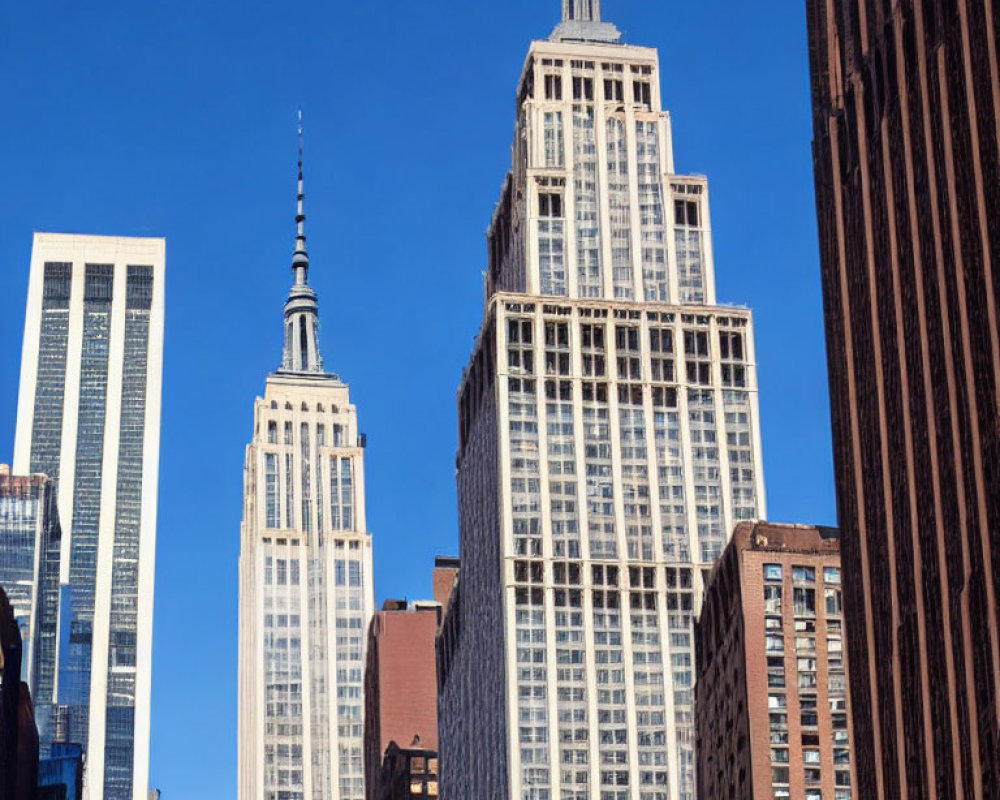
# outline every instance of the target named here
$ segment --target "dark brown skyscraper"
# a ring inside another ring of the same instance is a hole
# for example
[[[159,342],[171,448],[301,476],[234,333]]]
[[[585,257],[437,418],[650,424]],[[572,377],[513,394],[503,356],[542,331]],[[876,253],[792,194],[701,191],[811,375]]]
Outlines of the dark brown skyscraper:
[[[998,394],[1000,367],[1000,174],[998,144],[1000,121],[1000,3],[995,0],[807,0],[814,117],[814,154],[849,651],[858,798],[1000,798],[1000,644],[997,596],[1000,592],[1000,444]]]

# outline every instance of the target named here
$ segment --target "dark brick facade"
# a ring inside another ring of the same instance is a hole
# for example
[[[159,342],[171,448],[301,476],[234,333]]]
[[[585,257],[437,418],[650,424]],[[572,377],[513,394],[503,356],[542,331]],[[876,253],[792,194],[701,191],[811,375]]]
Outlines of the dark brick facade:
[[[1000,386],[1000,224],[1000,79],[998,75],[1000,4],[994,0],[807,0],[814,121],[814,157],[831,395],[839,521],[841,525],[859,797],[874,800],[1000,798],[1000,605]]]

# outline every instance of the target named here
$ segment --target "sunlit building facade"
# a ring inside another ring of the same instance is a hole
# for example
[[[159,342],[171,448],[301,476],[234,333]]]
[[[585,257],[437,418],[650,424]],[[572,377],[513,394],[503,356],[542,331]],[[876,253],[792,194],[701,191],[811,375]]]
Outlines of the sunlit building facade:
[[[164,239],[36,233],[32,247],[13,470],[16,475],[46,474],[55,482],[62,533],[60,560],[60,643],[56,682],[57,704],[55,738],[84,745],[87,765],[83,794],[90,800],[145,800],[148,791],[152,633],[164,315],[165,243]]]
[[[489,228],[484,320],[459,391],[458,483],[462,572],[440,645],[440,742],[443,796],[535,800],[694,800],[693,622],[705,580],[737,522],[765,517],[752,316],[748,309],[716,304],[707,180],[674,170],[670,116],[661,107],[657,51],[621,43],[617,28],[601,20],[599,0],[564,0],[562,21],[548,40],[532,42],[518,85],[512,163]]]
[[[7,465],[0,465],[0,585],[6,593],[21,633],[22,647],[21,679],[30,689],[43,757],[47,757],[55,732],[56,670],[58,655],[59,574],[61,538],[54,482],[44,475],[12,476]]]
[[[304,229],[302,174],[300,160],[296,248],[292,265],[294,280],[284,311],[285,331],[283,363],[267,379],[264,397],[255,401],[253,439],[246,452],[240,570],[239,713],[239,800],[364,800],[363,730],[365,642],[374,602],[371,575],[371,540],[366,528],[363,457],[364,441],[346,383],[324,369],[319,349],[317,297],[308,283],[309,266]]]

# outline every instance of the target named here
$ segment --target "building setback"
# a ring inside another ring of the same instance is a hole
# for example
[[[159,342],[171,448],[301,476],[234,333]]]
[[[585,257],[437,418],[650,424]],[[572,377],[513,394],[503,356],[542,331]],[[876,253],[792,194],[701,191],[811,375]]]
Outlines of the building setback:
[[[619,43],[618,29],[601,19],[599,1],[564,1],[562,21],[548,40],[532,42],[516,91],[516,125],[511,165],[489,228],[484,319],[459,390],[458,482],[461,574],[440,639],[440,719],[442,792],[448,798],[572,798],[693,800],[695,792],[693,679],[693,621],[706,576],[737,522],[765,516],[751,312],[716,304],[707,179],[674,170],[669,113],[662,111],[656,50]]]
[[[83,793],[91,800],[145,800],[148,789],[152,628],[164,311],[165,240],[161,239],[35,233],[32,249],[13,468],[15,475],[45,474],[55,481],[62,533],[60,561],[61,606],[56,725],[46,724],[43,751],[56,739],[84,745],[87,767]]]
[[[363,435],[359,433],[357,412],[345,383],[324,369],[318,338],[318,301],[308,277],[300,138],[296,248],[291,262],[294,281],[284,308],[284,351],[282,365],[267,378],[264,396],[254,402],[254,437],[246,450],[240,564],[238,797],[242,800],[364,800],[362,700],[365,636],[373,610],[371,539],[366,527]]]
[[[373,617],[369,628],[365,682],[365,764],[367,800],[409,800],[412,796],[437,798],[436,776],[429,787],[419,783],[420,793],[411,794],[408,763],[415,754],[425,771],[428,760],[436,762],[438,742],[437,707],[437,684],[435,640],[443,609],[439,603],[408,602],[388,599]]]
[[[837,529],[766,523],[741,523],[713,572],[696,629],[697,660],[696,711],[698,738],[698,796],[736,800],[799,798],[806,800],[850,800],[852,794],[847,675],[844,647],[839,542]]]
[[[44,758],[54,737],[56,698],[55,689],[58,654],[59,577],[61,537],[54,482],[42,475],[27,477],[10,475],[8,465],[0,465],[0,587],[5,591],[20,632],[22,644],[21,678],[30,690]]]
[[[998,399],[1000,368],[1000,191],[998,40],[1000,6],[995,1],[897,2],[811,0],[807,1],[814,119],[814,160],[831,395],[838,509],[842,540],[859,796],[874,800],[1000,797],[1000,406]]]

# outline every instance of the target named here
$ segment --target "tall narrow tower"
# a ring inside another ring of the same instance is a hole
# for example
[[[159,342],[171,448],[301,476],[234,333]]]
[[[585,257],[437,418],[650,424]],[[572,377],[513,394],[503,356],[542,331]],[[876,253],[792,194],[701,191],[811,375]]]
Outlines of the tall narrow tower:
[[[60,566],[61,604],[56,690],[58,707],[56,724],[41,734],[43,753],[54,738],[83,745],[86,752],[85,796],[91,800],[145,800],[148,792],[152,626],[164,311],[165,240],[161,239],[35,233],[33,244],[22,361],[14,465],[15,475],[46,474],[55,481],[62,531]]]
[[[246,452],[240,566],[239,719],[239,800],[364,800],[362,692],[365,638],[374,603],[371,576],[371,539],[366,530],[362,437],[346,383],[324,370],[318,342],[318,301],[308,281],[309,260],[306,246],[300,120],[300,136],[296,246],[292,260],[293,284],[284,308],[284,353],[281,367],[267,378],[264,397],[255,401],[253,439]]]
[[[813,107],[813,155],[826,332],[838,516],[841,527],[857,797],[875,800],[997,800],[1000,796],[1000,235],[1000,74],[998,68],[1000,4],[997,0],[940,2],[853,0],[807,0]]]
[[[657,52],[620,43],[619,30],[602,20],[597,0],[564,0],[562,21],[547,41],[532,42],[517,89],[513,159],[489,228],[485,314],[459,393],[458,489],[462,572],[441,643],[440,737],[443,791],[448,798],[690,800],[694,797],[693,620],[707,573],[726,544],[735,523],[765,516],[751,312],[716,305],[707,180],[674,171],[669,114],[661,109]]]

